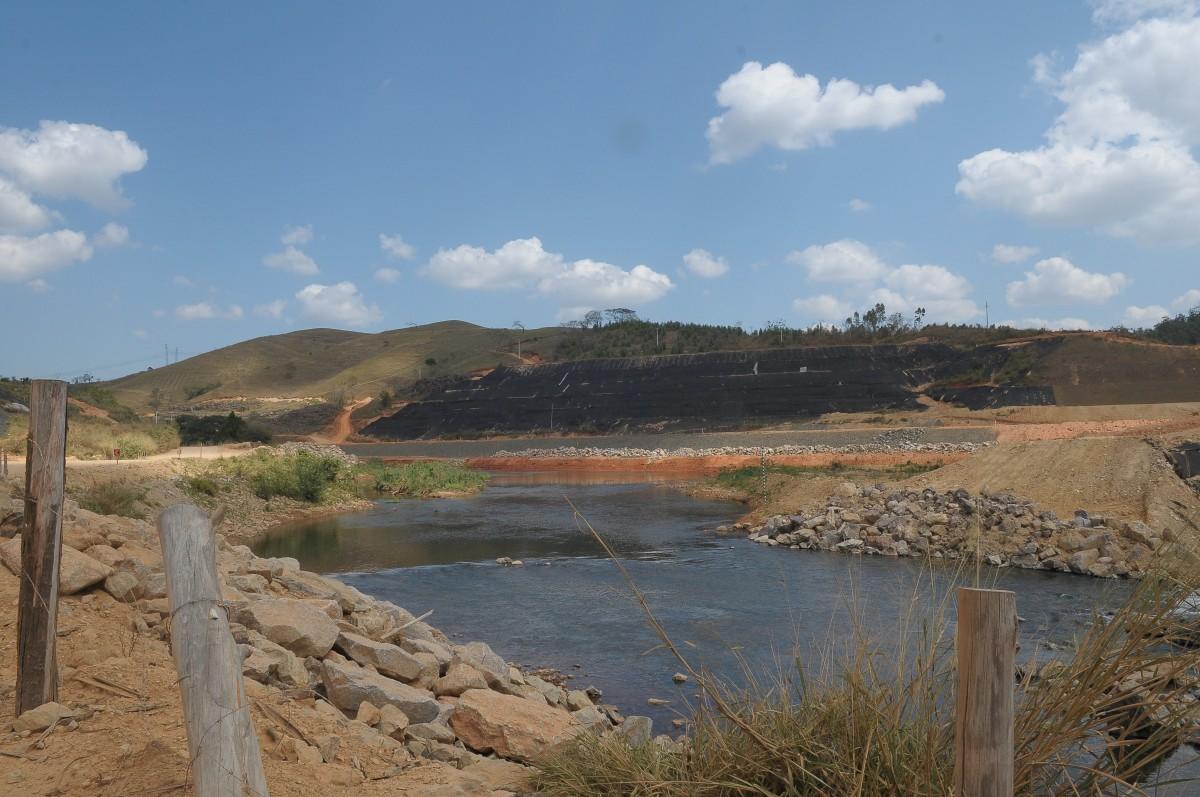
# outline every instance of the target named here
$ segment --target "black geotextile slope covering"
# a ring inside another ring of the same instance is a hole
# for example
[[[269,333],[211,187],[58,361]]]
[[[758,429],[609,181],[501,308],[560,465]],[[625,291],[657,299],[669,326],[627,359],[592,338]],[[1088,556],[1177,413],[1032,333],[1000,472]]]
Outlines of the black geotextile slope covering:
[[[1200,442],[1185,442],[1168,453],[1168,457],[1178,475],[1182,478],[1187,479],[1200,475]]]
[[[382,439],[400,440],[448,436],[471,436],[484,433],[595,432],[642,429],[665,430],[727,429],[760,423],[813,417],[826,412],[853,412],[918,407],[916,386],[933,381],[938,373],[951,373],[963,367],[963,352],[937,343],[896,346],[837,346],[584,361],[513,368],[501,367],[481,379],[461,379],[365,428],[363,434]]]
[[[1053,387],[1049,386],[1026,386],[1004,385],[998,386],[976,385],[956,387],[935,387],[924,390],[925,394],[937,400],[965,407],[974,410],[987,409],[1008,406],[1027,406],[1050,405],[1056,404]]]

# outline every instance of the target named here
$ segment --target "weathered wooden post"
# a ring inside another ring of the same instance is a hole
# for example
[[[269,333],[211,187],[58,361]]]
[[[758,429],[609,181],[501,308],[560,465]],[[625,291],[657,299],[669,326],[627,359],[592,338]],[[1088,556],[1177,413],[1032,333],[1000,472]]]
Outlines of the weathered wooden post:
[[[956,751],[954,793],[956,797],[1012,797],[1014,764],[1014,681],[1017,623],[1015,592],[1001,590],[959,588],[957,595],[957,649],[958,685],[956,707]]]
[[[61,558],[66,434],[67,383],[55,380],[33,380],[31,387],[30,416],[27,443],[24,519],[21,547],[21,568],[18,609],[17,650],[16,715],[58,698],[58,678],[56,651],[59,571]]]
[[[158,523],[171,616],[171,641],[182,697],[196,797],[266,797],[268,791],[258,743],[242,681],[241,661],[221,599],[215,560],[215,538],[208,515],[196,506],[180,503],[161,513]]]

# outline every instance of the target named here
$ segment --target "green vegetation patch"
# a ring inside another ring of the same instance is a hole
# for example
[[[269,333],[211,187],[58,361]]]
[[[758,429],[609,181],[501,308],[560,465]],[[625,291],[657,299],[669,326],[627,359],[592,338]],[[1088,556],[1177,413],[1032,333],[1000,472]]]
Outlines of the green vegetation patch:
[[[186,445],[213,445],[229,442],[267,442],[270,438],[270,433],[264,429],[248,423],[233,411],[226,415],[210,415],[204,416],[180,415],[175,420],[181,442]]]
[[[877,480],[898,481],[937,469],[942,465],[910,462],[879,468],[850,467],[836,462],[828,466],[792,466],[784,465],[750,466],[723,469],[711,481],[717,487],[750,495],[760,493],[764,478],[771,484],[777,484],[782,479],[799,479],[837,476],[852,480]]]
[[[116,515],[138,519],[145,519],[145,513],[139,503],[146,494],[146,488],[115,482],[109,482],[92,486],[83,491],[78,497],[78,502],[81,507],[90,511],[105,515]]]
[[[485,473],[467,468],[459,464],[440,461],[415,462],[402,465],[389,465],[383,462],[373,461],[358,464],[355,469],[357,474],[371,480],[371,486],[375,491],[395,496],[421,498],[445,493],[468,494],[480,491],[486,486],[489,476]]]
[[[290,454],[276,454],[263,448],[249,455],[222,460],[213,464],[210,474],[221,473],[243,480],[259,498],[269,500],[278,496],[311,503],[321,503],[330,498],[340,480],[346,476],[344,463],[340,458],[303,451]]]

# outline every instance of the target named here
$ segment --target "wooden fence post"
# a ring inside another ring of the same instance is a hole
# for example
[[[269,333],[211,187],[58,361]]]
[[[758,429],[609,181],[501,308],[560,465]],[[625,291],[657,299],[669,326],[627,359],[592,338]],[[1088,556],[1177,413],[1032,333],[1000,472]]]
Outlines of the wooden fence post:
[[[1015,593],[1003,590],[960,588],[957,593],[957,641],[958,688],[956,702],[955,797],[1013,797],[1015,668],[1017,622]]]
[[[215,559],[215,538],[208,515],[196,506],[181,503],[162,512],[158,522],[171,615],[170,636],[182,697],[196,797],[266,797],[268,793],[259,747],[242,681],[241,659],[230,631],[226,611],[221,602]]]
[[[17,639],[16,715],[58,698],[58,678],[56,651],[59,571],[61,558],[66,432],[67,383],[55,380],[33,380],[31,387],[30,413],[25,474],[24,528],[22,534]]]

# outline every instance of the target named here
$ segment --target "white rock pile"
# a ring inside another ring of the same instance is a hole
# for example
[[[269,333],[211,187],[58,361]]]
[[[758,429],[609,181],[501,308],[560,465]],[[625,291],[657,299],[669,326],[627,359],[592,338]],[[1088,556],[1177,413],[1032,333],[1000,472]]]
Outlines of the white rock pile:
[[[902,437],[884,439],[869,443],[838,446],[814,445],[799,445],[697,448],[685,447],[673,449],[657,448],[651,449],[627,447],[615,448],[566,446],[550,448],[531,448],[513,451],[501,450],[491,456],[499,458],[631,458],[648,459],[735,456],[752,456],[761,457],[821,454],[874,454],[926,452],[931,453],[971,453],[994,444],[988,442],[936,443],[919,442],[915,439]]]
[[[1077,510],[1070,520],[1060,520],[1055,513],[1006,493],[971,494],[966,491],[894,490],[879,486],[860,487],[845,481],[823,506],[792,515],[775,515],[758,525],[739,524],[717,528],[722,533],[747,533],[752,542],[785,548],[900,557],[928,557],[944,559],[979,559],[992,566],[1048,570],[1107,578],[1141,578],[1154,555],[1162,553],[1172,537],[1138,521],[1122,521]]]

